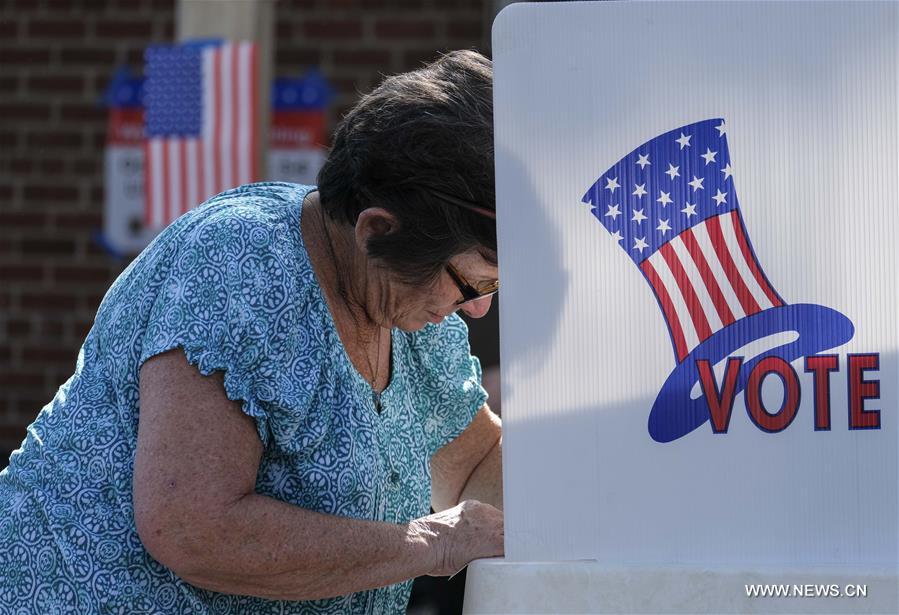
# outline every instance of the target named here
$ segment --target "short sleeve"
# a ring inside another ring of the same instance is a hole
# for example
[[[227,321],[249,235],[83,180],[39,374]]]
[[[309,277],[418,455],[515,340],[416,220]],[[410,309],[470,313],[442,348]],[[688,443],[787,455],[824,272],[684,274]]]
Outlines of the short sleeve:
[[[478,411],[487,401],[487,393],[481,385],[481,367],[478,358],[471,355],[466,323],[457,315],[453,313],[438,325],[429,325],[416,335],[415,347],[418,355],[417,360],[421,374],[418,384],[420,402],[428,448],[431,455],[460,435],[469,425]]]
[[[180,234],[176,248],[169,251],[171,261],[160,267],[165,270],[150,309],[139,364],[156,355],[181,346],[189,362],[205,375],[223,370],[225,391],[229,399],[242,402],[243,412],[255,420],[258,434],[265,446],[271,441],[271,417],[284,403],[279,386],[280,362],[287,355],[291,339],[291,301],[292,289],[288,229],[286,224],[259,214],[256,210],[231,205],[211,213]]]

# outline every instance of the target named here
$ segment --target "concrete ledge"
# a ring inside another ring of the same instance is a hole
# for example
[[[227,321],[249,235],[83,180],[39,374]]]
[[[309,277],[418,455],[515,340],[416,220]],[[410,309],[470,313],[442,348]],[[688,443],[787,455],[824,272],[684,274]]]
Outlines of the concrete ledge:
[[[612,613],[899,613],[899,568],[859,569],[827,567],[801,569],[769,568],[762,570],[714,569],[680,566],[648,569],[644,567],[612,567],[591,561],[563,562],[509,562],[499,558],[472,562],[467,573],[464,614]],[[813,594],[787,597],[748,597],[746,585],[773,584]],[[867,595],[830,597],[829,593],[855,590],[856,586],[866,586]],[[814,597],[823,590],[829,595]]]

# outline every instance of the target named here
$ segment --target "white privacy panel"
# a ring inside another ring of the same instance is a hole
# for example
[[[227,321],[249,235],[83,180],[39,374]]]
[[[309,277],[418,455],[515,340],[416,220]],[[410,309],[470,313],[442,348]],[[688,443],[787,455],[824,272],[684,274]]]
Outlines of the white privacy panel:
[[[503,299],[501,317],[507,560],[595,559],[606,563],[732,565],[897,565],[897,556],[897,207],[897,6],[892,3],[834,2],[588,2],[513,4],[498,16],[493,30],[498,220]]]

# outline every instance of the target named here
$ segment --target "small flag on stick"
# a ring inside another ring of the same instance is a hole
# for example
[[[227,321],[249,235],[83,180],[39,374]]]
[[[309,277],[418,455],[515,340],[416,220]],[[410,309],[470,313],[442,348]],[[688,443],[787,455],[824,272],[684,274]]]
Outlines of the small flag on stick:
[[[150,227],[161,228],[210,197],[224,190],[257,180],[257,47],[253,42],[205,43],[149,47],[146,54],[145,220]]]

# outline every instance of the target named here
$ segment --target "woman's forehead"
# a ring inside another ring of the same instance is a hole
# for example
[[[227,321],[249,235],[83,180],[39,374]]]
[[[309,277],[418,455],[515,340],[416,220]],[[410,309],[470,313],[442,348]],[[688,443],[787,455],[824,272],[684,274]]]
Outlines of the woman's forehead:
[[[472,249],[451,259],[451,263],[464,275],[473,279],[495,279],[497,276],[497,266],[486,259],[482,253],[475,249]]]

